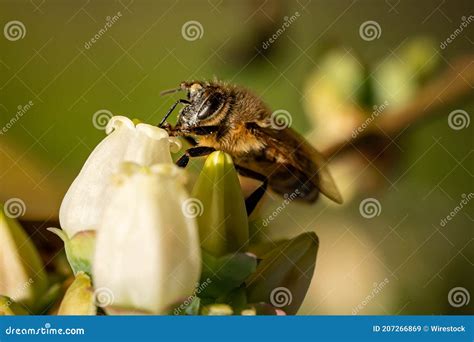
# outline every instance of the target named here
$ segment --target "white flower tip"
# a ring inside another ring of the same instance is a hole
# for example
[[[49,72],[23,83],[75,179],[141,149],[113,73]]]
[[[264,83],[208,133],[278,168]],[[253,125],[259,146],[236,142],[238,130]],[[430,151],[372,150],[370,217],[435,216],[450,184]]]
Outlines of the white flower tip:
[[[124,116],[113,116],[109,121],[105,129],[106,134],[110,134],[112,132],[116,129],[124,125],[131,129],[135,129],[140,132],[145,134],[149,137],[156,140],[167,139],[169,143],[171,152],[175,153],[179,151],[182,147],[182,143],[178,139],[174,137],[170,137],[167,131],[159,127],[143,123],[140,123],[135,126],[134,122],[128,118]]]
[[[135,127],[134,123],[128,118],[124,116],[113,116],[109,121],[105,129],[106,134],[110,134],[112,131],[121,126],[124,125],[132,129]]]
[[[136,127],[137,130],[147,135],[151,138],[157,140],[168,138],[169,136],[166,130],[163,129],[156,126],[151,125],[143,123],[139,123]]]
[[[151,138],[157,140],[168,139],[169,145],[171,152],[175,153],[180,150],[182,146],[181,142],[177,138],[173,137],[169,137],[169,135],[167,131],[163,129],[152,125],[141,123],[136,126],[137,130],[147,135]]]

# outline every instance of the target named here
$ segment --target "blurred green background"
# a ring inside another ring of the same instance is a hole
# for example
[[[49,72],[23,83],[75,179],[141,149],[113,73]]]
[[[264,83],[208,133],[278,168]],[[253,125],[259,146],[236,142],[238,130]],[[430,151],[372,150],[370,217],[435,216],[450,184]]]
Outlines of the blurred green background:
[[[215,78],[244,85],[258,94],[274,109],[284,109],[291,113],[293,129],[309,136],[326,136],[323,127],[334,118],[330,113],[314,112],[310,94],[319,92],[327,77],[340,77],[341,87],[348,85],[359,95],[332,99],[330,103],[351,104],[361,112],[381,103],[385,94],[393,105],[402,106],[417,99],[417,89],[453,66],[453,60],[464,55],[473,63],[474,23],[469,23],[444,49],[439,46],[474,12],[472,1],[295,1],[133,1],[0,1],[1,27],[14,20],[24,23],[25,37],[14,41],[0,36],[0,126],[6,127],[20,107],[32,101],[33,106],[0,136],[0,200],[18,196],[27,203],[26,218],[38,220],[54,219],[62,196],[92,149],[105,135],[93,125],[94,114],[101,110],[157,124],[176,97],[159,97],[160,91],[175,87],[182,80]],[[473,84],[466,80],[470,93],[452,102],[445,102],[433,95],[433,115],[401,132],[391,144],[388,163],[366,165],[346,159],[335,160],[335,177],[343,193],[355,184],[361,186],[348,192],[344,206],[336,206],[323,201],[312,207],[292,203],[274,220],[266,235],[270,237],[289,237],[306,230],[315,230],[321,242],[314,280],[300,314],[425,314],[465,314],[474,312],[472,301],[460,307],[450,306],[448,294],[452,288],[462,287],[474,295],[473,204],[469,202],[444,228],[439,222],[462,201],[462,194],[473,193],[473,123],[458,131],[449,127],[447,114],[459,108],[469,114],[474,111]],[[363,218],[358,205],[366,198],[376,198],[382,206],[379,215],[371,219]],[[358,29],[365,21],[376,21],[380,27],[380,37],[370,41],[362,39]],[[267,50],[261,45],[297,12],[298,16]],[[198,39],[189,41],[182,34],[183,25],[190,21],[198,21]],[[283,199],[270,195],[260,212],[261,217],[270,215]],[[88,48],[84,47],[115,14],[119,18]],[[362,78],[345,73],[346,57],[355,62],[354,67]],[[429,67],[425,74],[406,67],[409,63]],[[381,291],[367,299],[375,286],[387,280]],[[335,67],[329,70],[331,51],[337,51]],[[316,138],[310,140],[318,147],[326,143]],[[393,83],[401,88],[392,92]],[[44,230],[35,234],[47,236]]]

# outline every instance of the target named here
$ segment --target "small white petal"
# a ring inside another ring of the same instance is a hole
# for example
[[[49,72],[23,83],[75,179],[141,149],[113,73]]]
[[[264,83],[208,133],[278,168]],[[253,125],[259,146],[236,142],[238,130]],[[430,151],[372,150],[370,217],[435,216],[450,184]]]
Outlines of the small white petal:
[[[124,125],[131,129],[133,129],[135,126],[132,120],[124,116],[113,116],[109,121],[107,125],[105,130],[106,134],[109,134],[114,130]]]
[[[127,126],[118,125],[116,129],[101,142],[92,152],[85,163],[79,174],[73,182],[66,194],[61,205],[59,216],[61,226],[68,234],[71,237],[78,232],[84,230],[92,230],[96,229],[97,224],[100,219],[104,202],[108,199],[107,190],[110,176],[117,171],[118,165],[122,162],[129,143],[135,133],[133,129]]]

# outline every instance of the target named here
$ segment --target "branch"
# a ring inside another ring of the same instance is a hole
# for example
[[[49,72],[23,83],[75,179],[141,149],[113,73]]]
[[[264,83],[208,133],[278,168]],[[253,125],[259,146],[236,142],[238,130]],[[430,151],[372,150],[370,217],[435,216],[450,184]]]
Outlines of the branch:
[[[471,93],[474,87],[474,55],[467,55],[457,59],[452,63],[448,63],[450,68],[428,84],[418,92],[414,101],[403,107],[387,113],[377,118],[363,131],[355,138],[349,136],[344,139],[338,141],[321,152],[325,157],[329,159],[336,157],[361,144],[369,138],[376,136],[396,136],[398,132],[410,126],[416,122],[422,119],[431,117],[441,109]]]

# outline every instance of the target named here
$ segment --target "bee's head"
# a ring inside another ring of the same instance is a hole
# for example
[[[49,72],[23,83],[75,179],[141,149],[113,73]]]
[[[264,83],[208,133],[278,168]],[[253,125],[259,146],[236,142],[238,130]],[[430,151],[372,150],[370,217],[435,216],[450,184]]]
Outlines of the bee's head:
[[[177,125],[183,128],[187,128],[205,125],[215,125],[222,119],[222,115],[226,102],[227,97],[222,88],[215,84],[194,81],[192,82],[182,82],[179,88],[187,92],[187,99],[190,103],[183,107],[179,114]]]

